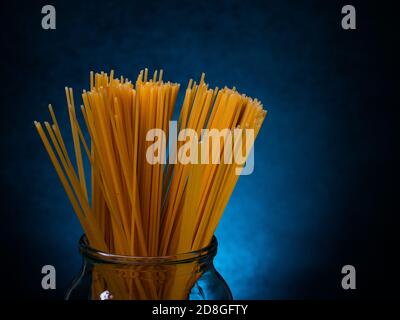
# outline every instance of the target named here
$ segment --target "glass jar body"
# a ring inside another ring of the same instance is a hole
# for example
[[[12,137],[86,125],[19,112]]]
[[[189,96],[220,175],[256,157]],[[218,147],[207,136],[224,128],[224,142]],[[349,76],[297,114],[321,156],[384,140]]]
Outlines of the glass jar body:
[[[173,256],[159,257],[136,257],[113,255],[98,251],[89,247],[84,236],[80,240],[79,246],[83,259],[81,271],[71,285],[67,292],[66,299],[71,300],[79,299],[90,300],[199,300],[232,300],[232,294],[226,282],[214,267],[213,260],[217,251],[217,242],[215,236],[208,247],[197,251]]]

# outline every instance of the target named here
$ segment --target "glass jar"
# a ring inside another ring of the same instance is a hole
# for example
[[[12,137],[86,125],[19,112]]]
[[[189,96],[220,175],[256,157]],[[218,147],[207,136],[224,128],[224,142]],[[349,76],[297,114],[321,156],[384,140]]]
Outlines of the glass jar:
[[[79,242],[79,248],[83,259],[82,268],[80,272],[69,288],[66,295],[67,300],[79,299],[100,300],[137,300],[150,299],[165,300],[169,299],[210,300],[232,300],[232,294],[227,284],[214,267],[213,260],[217,252],[218,241],[214,236],[209,246],[193,252],[161,257],[142,257],[115,255],[99,251],[89,246],[87,239],[83,234]]]

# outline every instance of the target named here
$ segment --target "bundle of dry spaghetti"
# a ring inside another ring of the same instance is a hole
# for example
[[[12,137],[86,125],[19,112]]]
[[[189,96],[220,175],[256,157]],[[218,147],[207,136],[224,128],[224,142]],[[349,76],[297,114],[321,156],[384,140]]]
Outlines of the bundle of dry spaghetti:
[[[44,122],[44,127],[35,120],[35,125],[91,246],[104,252],[133,256],[163,256],[192,251],[207,246],[210,242],[239,176],[236,171],[238,165],[234,163],[215,163],[167,161],[185,151],[185,141],[178,141],[175,153],[168,154],[169,145],[153,153],[167,157],[164,162],[149,163],[147,155],[153,143],[146,138],[150,129],[160,129],[167,133],[165,142],[169,141],[169,122],[172,116],[180,85],[163,81],[163,72],[155,71],[151,80],[146,69],[139,74],[135,84],[122,77],[114,79],[114,73],[90,73],[90,91],[83,91],[81,111],[83,117],[79,121],[72,89],[65,88],[74,148],[74,158],[69,154],[53,109],[49,104],[49,109],[53,123]],[[177,126],[179,132],[191,129],[201,137],[203,129],[215,129],[219,130],[241,128],[253,129],[256,137],[266,114],[261,103],[237,92],[235,88],[212,89],[205,83],[203,74],[198,84],[190,80],[186,90]],[[243,145],[235,140],[229,146],[231,153],[243,152]],[[222,159],[228,145],[224,139],[217,152]],[[90,160],[91,174],[85,172],[84,157]],[[215,148],[203,148],[203,152],[215,153]],[[86,141],[85,137],[89,136],[91,141]]]

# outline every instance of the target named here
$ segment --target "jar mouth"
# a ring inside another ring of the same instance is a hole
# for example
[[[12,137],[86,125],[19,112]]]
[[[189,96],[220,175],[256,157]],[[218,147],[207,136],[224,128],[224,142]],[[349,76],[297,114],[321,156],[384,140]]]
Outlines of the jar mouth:
[[[164,256],[133,256],[114,254],[108,253],[91,247],[85,234],[83,234],[79,241],[79,247],[81,254],[85,257],[100,263],[125,264],[155,265],[166,264],[176,264],[187,263],[195,261],[210,259],[214,258],[217,252],[218,242],[214,235],[210,243],[207,247],[206,247],[190,252]]]

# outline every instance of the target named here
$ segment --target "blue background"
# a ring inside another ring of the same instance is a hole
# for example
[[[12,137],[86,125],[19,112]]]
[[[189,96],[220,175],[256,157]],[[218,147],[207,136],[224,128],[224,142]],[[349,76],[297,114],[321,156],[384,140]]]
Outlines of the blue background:
[[[382,32],[382,18],[375,4],[357,4],[357,31],[345,31],[340,27],[342,2],[326,1],[204,1],[188,2],[172,1],[107,1],[51,2],[57,9],[57,29],[52,31],[41,30],[41,2],[20,3],[3,11],[2,43],[1,148],[3,153],[1,171],[3,211],[2,242],[10,262],[8,269],[15,271],[9,291],[28,298],[60,298],[81,264],[76,244],[82,231],[33,126],[33,120],[48,120],[47,103],[53,103],[60,123],[68,124],[64,87],[73,86],[77,97],[81,89],[88,87],[88,72],[115,69],[116,73],[134,79],[141,68],[164,69],[165,78],[186,85],[189,78],[198,78],[203,70],[211,86],[236,86],[238,90],[262,101],[268,114],[255,146],[255,171],[251,176],[241,176],[216,233],[220,245],[215,264],[230,286],[235,299],[343,298],[376,296],[380,282],[373,273],[384,266],[382,237],[386,221],[379,218],[391,209],[384,205],[393,191],[387,179],[393,151],[389,145],[394,136],[394,109],[388,99],[392,86],[388,78],[391,68],[391,34]],[[355,264],[359,275],[358,291],[345,293],[340,287],[341,267],[346,264]],[[57,291],[43,291],[40,286],[40,268],[46,264],[55,265],[57,272]]]

